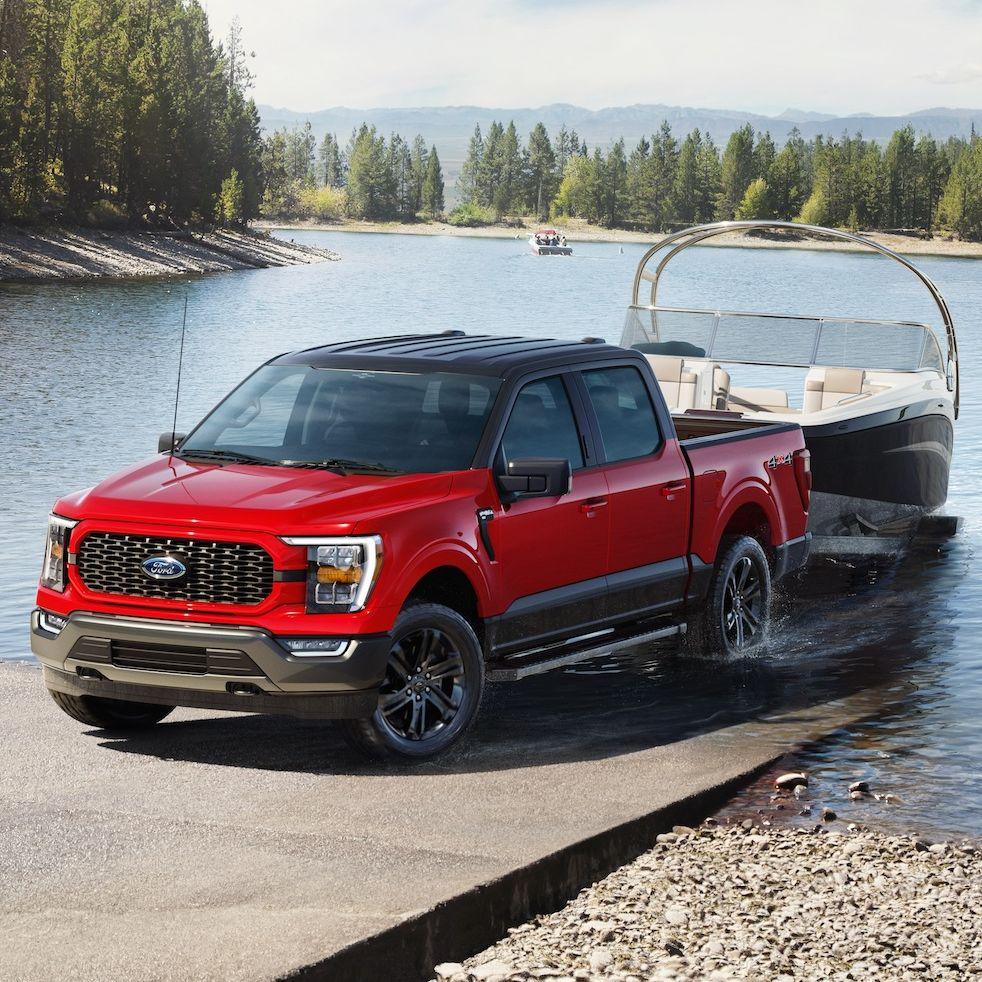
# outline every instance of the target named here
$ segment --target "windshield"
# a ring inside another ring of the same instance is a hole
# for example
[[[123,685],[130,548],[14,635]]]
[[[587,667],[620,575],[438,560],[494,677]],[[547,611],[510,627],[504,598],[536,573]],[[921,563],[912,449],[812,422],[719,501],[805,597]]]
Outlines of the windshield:
[[[812,365],[909,372],[928,368],[943,374],[943,362],[937,340],[931,328],[920,324],[849,319],[675,309],[632,306],[628,312],[621,344],[649,353],[708,359],[716,362],[808,367]]]
[[[338,470],[425,473],[469,468],[501,382],[496,378],[445,373],[406,373],[315,368],[303,365],[268,365],[249,377],[194,430],[181,446],[180,456],[276,463],[291,466],[322,466]]]

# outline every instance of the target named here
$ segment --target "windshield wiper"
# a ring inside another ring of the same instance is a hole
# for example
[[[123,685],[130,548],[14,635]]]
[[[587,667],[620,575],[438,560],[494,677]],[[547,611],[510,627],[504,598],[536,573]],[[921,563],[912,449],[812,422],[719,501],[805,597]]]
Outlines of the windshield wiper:
[[[183,450],[174,455],[182,459],[189,458],[199,458],[207,460],[215,460],[233,463],[250,463],[279,466],[284,462],[242,452],[218,449],[191,449]]]
[[[374,473],[399,474],[401,470],[376,462],[367,462],[344,458],[329,458],[321,461],[306,461],[294,460],[282,462],[285,466],[334,470],[344,476],[350,471],[358,471]]]

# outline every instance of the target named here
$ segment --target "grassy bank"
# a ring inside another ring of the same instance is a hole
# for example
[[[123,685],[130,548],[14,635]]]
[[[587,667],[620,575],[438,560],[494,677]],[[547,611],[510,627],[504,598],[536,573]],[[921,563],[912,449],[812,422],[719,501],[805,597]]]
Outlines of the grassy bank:
[[[217,230],[169,233],[56,227],[29,229],[7,226],[0,229],[0,281],[28,281],[114,277],[148,277],[315,263],[338,258],[337,253],[288,242],[257,231]]]
[[[444,222],[426,222],[410,223],[345,220],[336,223],[264,221],[253,223],[254,228],[266,230],[317,230],[341,232],[384,233],[419,235],[441,235],[498,238],[524,238],[529,231],[544,224],[527,221],[519,225],[493,225],[470,228],[456,227]],[[982,242],[969,242],[937,238],[927,239],[868,231],[865,236],[897,252],[909,255],[982,258]],[[597,242],[655,244],[662,236],[657,233],[605,228],[576,219],[552,223],[567,235],[571,244]],[[842,251],[863,251],[861,247],[845,242],[764,238],[740,233],[732,233],[712,239],[712,245],[763,248],[803,248]]]

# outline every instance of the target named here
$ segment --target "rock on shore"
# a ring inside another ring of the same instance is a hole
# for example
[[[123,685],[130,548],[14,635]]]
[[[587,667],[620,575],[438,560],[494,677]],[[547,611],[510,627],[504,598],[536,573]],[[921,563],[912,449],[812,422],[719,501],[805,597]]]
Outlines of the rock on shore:
[[[159,232],[56,228],[26,230],[7,226],[0,229],[0,281],[30,281],[77,278],[160,276],[313,263],[337,259],[337,254],[253,232],[226,230],[202,232]]]
[[[839,980],[921,978],[962,980],[982,973],[982,943],[979,914],[982,909],[982,854],[973,847],[937,844],[925,848],[923,841],[868,832],[844,834],[794,829],[750,829],[735,826],[679,831],[636,860],[584,891],[562,910],[512,930],[507,939],[461,964],[444,963],[434,968],[435,978],[455,980],[648,980]]]

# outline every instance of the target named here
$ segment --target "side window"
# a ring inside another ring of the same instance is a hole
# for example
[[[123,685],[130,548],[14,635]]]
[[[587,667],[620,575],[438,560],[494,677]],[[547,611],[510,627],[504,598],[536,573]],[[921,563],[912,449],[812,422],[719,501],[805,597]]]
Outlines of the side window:
[[[659,447],[661,440],[654,410],[647,388],[639,371],[631,366],[583,372],[583,376],[598,422],[607,460],[613,462],[650,455]]]
[[[515,402],[502,441],[502,449],[505,462],[532,457],[568,459],[574,470],[584,465],[579,434],[570,402],[561,378],[557,376],[529,383],[521,389]]]

